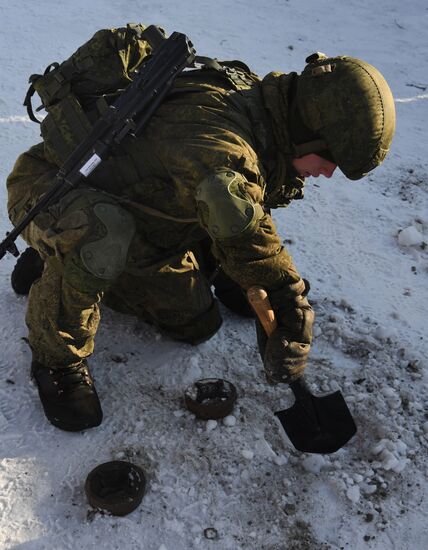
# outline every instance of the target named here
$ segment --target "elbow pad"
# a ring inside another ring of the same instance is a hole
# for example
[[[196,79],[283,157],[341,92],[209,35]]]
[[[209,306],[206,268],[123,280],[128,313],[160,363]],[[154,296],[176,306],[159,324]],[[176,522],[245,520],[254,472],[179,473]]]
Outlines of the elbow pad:
[[[213,240],[220,240],[229,241],[255,230],[260,219],[265,215],[259,200],[262,200],[263,191],[258,185],[250,183],[242,174],[228,169],[222,169],[209,174],[199,185],[196,190],[197,209],[200,223],[209,234]]]

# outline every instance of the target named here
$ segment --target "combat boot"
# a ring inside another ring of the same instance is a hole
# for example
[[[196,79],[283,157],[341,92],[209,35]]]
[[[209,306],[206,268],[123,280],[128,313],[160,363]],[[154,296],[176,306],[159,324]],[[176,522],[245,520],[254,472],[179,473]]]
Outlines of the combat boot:
[[[102,420],[102,408],[91,375],[85,360],[74,365],[58,368],[48,368],[36,362],[32,363],[31,373],[37,384],[40,398],[47,418],[54,426],[66,431],[80,431],[100,425]]]

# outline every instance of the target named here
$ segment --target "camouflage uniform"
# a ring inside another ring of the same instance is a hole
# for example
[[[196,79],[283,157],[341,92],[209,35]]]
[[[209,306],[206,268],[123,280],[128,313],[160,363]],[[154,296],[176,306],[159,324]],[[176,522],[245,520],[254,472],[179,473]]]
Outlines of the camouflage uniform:
[[[382,162],[393,136],[395,120],[392,95],[384,79],[373,67],[352,58],[330,58],[317,54],[299,77],[295,74],[269,73],[262,81],[240,62],[224,63],[229,72],[206,68],[182,73],[140,137],[123,141],[82,185],[35,219],[22,236],[46,260],[43,275],[31,288],[27,318],[34,360],[52,368],[76,363],[92,354],[99,317],[98,303],[102,300],[120,311],[133,313],[163,329],[173,337],[196,344],[216,333],[222,321],[209,284],[211,254],[220,263],[225,274],[243,290],[257,284],[267,289],[280,326],[268,342],[259,330],[259,344],[269,380],[288,383],[300,375],[305,366],[312,336],[313,312],[306,298],[307,289],[277,233],[269,209],[288,205],[292,199],[302,198],[304,182],[293,169],[292,158],[329,149],[348,178],[358,179]],[[79,141],[60,116],[59,126],[40,143],[19,157],[8,180],[10,218],[15,225],[48,188],[58,167]],[[141,43],[137,49],[128,48],[126,34],[119,29],[107,37],[122,44],[122,58],[137,66],[131,51],[138,51],[142,59],[147,52]],[[358,119],[354,134],[350,129],[349,112],[350,96]],[[66,135],[65,143],[55,139],[58,128]],[[290,133],[293,123],[295,131],[293,144]],[[303,130],[302,141],[294,139]]]
[[[262,83],[256,79],[246,90],[236,91],[228,79],[212,70],[200,70],[181,76],[141,137],[127,142],[86,181],[86,185],[70,193],[30,224],[23,236],[45,259],[45,273],[31,288],[27,317],[31,346],[36,360],[50,366],[71,364],[92,354],[99,317],[98,303],[103,300],[120,311],[132,313],[159,326],[178,339],[197,342],[213,335],[221,324],[218,307],[211,294],[204,263],[207,252],[207,235],[195,196],[199,184],[219,169],[229,171],[238,177],[240,187],[251,202],[265,205],[265,211],[252,230],[227,240],[214,239],[213,252],[227,274],[244,289],[256,284],[272,289],[283,288],[300,280],[287,251],[282,246],[267,207],[283,204],[300,195],[303,184],[291,171],[288,137],[272,127],[273,118],[283,127],[286,109],[278,107],[286,97],[288,84],[295,76],[270,75]],[[19,157],[8,180],[10,218],[15,224],[48,188],[59,166],[49,148],[40,143]],[[282,140],[279,146],[274,136]],[[84,258],[93,255],[92,262]]]

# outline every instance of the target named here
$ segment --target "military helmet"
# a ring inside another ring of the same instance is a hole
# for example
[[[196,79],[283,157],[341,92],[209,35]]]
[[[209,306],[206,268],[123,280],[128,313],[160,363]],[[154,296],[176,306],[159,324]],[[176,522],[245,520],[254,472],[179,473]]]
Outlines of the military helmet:
[[[395,130],[395,109],[393,96],[385,79],[375,67],[359,59],[345,56],[330,58],[323,54],[317,52],[306,59],[307,65],[297,80],[295,103],[304,124],[313,134],[314,140],[296,147],[298,157],[310,153],[320,153],[326,148],[335,162],[348,179],[358,180],[382,163],[389,149]]]

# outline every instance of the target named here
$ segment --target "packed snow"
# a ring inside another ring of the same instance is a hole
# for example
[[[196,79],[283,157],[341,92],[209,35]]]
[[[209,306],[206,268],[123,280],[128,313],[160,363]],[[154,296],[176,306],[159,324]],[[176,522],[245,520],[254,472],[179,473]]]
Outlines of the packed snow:
[[[138,22],[159,24],[169,32],[182,31],[191,38],[199,54],[246,61],[260,76],[272,70],[301,72],[306,57],[315,51],[361,57],[379,68],[389,82],[396,99],[397,131],[392,150],[383,165],[362,181],[349,182],[338,172],[330,179],[308,179],[305,199],[274,213],[275,222],[302,275],[311,281],[310,298],[316,312],[315,338],[307,379],[317,395],[342,390],[358,426],[358,434],[339,452],[323,456],[303,454],[294,449],[272,413],[293,403],[288,388],[266,385],[251,320],[241,320],[223,309],[224,326],[213,339],[197,347],[173,342],[139,320],[104,309],[96,349],[90,363],[106,416],[100,428],[77,434],[62,432],[46,422],[35,387],[29,378],[30,355],[25,324],[26,298],[14,295],[9,282],[15,259],[9,255],[0,262],[0,346],[0,548],[29,550],[56,549],[187,550],[191,549],[252,550],[388,549],[419,550],[427,548],[427,450],[428,444],[427,379],[428,180],[427,145],[428,109],[427,5],[425,1],[379,0],[275,0],[159,1],[151,3],[132,0],[12,1],[0,0],[0,173],[3,184],[18,154],[39,140],[39,129],[27,119],[22,103],[30,73],[40,73],[51,62],[65,59],[98,29]],[[120,519],[89,508],[84,491],[85,476],[99,463],[117,459],[134,462],[145,470],[149,483],[142,504],[131,514]],[[232,414],[219,421],[198,421],[183,405],[183,391],[196,380],[211,377],[227,379],[237,387],[238,399]],[[0,234],[9,230],[5,185],[0,189]]]

